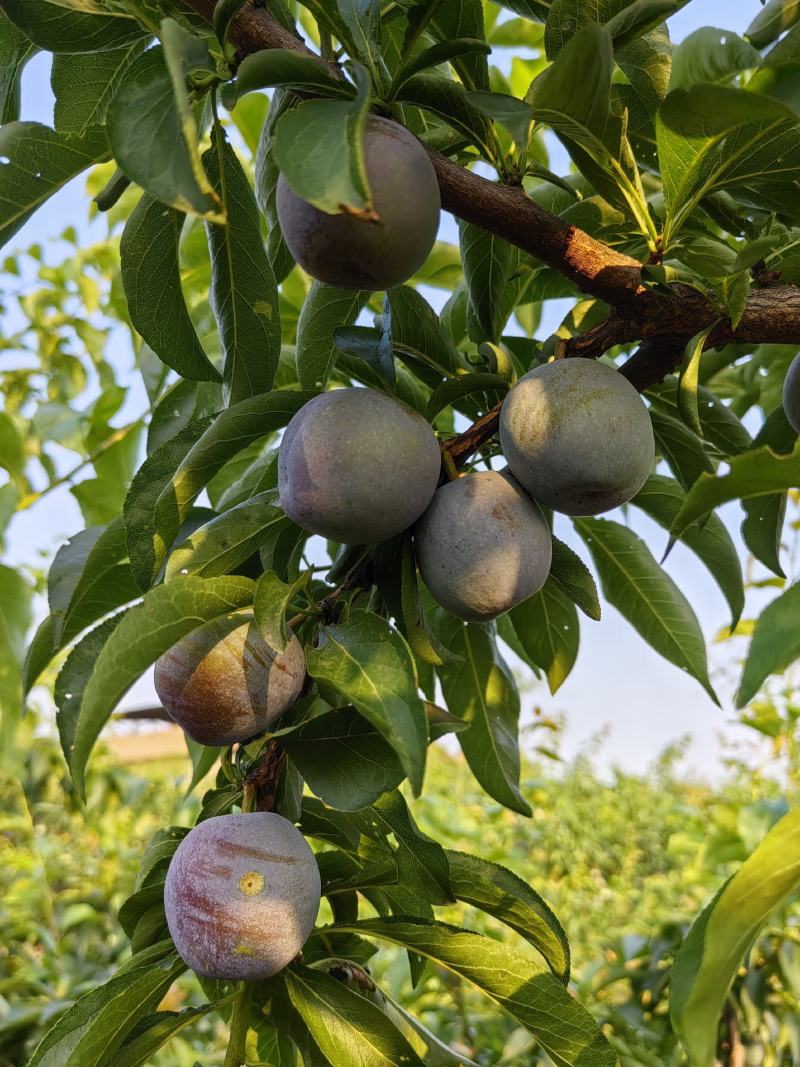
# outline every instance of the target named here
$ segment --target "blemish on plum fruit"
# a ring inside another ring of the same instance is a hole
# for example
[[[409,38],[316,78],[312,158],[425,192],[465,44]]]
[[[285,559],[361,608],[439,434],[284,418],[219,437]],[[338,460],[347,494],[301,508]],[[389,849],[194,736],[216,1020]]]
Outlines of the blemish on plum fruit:
[[[250,871],[243,875],[239,882],[239,890],[246,896],[255,896],[259,894],[264,890],[265,882],[263,875],[256,871]]]

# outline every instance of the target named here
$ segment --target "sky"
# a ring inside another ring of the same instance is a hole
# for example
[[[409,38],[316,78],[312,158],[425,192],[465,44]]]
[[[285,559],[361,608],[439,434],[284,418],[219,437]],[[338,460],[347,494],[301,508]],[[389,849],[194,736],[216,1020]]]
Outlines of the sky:
[[[716,777],[722,754],[720,737],[746,740],[750,732],[736,726],[730,700],[736,682],[736,657],[744,652],[741,642],[711,643],[727,622],[725,603],[707,572],[692,554],[678,545],[666,566],[694,607],[710,645],[711,674],[723,701],[718,709],[695,681],[657,656],[611,606],[605,605],[601,624],[582,620],[581,646],[576,669],[554,697],[540,683],[524,694],[524,721],[529,724],[537,707],[547,716],[566,717],[562,749],[568,758],[592,746],[602,732],[604,740],[598,757],[602,765],[641,770],[669,745],[691,736],[684,767],[691,776]],[[38,564],[69,536],[83,527],[75,501],[66,489],[55,492],[38,506],[17,516],[10,527],[5,562],[11,565]],[[84,179],[78,178],[47,203],[15,238],[14,247],[23,248],[35,241],[46,242],[62,229],[68,218],[88,237],[94,229],[78,222],[86,217]],[[669,20],[673,39],[680,40],[699,26],[711,25],[741,33],[761,8],[759,0],[694,0]],[[48,123],[52,122],[52,108],[47,57],[39,55],[28,65],[23,82],[23,117]],[[631,524],[658,558],[666,545],[665,532],[637,514]],[[150,676],[141,680],[124,700],[123,707],[138,707],[155,700]],[[128,376],[132,395],[119,417],[120,423],[142,406],[143,393],[133,374]],[[568,521],[557,516],[555,532],[586,556],[585,548],[576,538]],[[557,325],[564,311],[551,306],[539,335],[544,336]],[[737,540],[740,515],[733,504],[722,514]],[[452,219],[443,215],[442,239],[454,240],[455,229]]]

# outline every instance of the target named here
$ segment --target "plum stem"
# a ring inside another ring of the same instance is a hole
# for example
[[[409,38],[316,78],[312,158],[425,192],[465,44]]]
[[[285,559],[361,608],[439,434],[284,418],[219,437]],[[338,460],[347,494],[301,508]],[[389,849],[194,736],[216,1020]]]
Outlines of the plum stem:
[[[230,1025],[229,1040],[223,1067],[242,1067],[246,1060],[246,1040],[248,1028],[250,1004],[252,999],[253,989],[252,983],[242,982],[233,1004]]]

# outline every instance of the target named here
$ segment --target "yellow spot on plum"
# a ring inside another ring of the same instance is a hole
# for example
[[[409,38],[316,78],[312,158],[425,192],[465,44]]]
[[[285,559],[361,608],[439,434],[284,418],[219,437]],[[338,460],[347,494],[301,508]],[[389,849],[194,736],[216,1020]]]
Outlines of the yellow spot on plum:
[[[243,875],[240,880],[239,885],[240,891],[246,896],[255,896],[263,891],[265,883],[263,876],[258,871],[250,871]]]

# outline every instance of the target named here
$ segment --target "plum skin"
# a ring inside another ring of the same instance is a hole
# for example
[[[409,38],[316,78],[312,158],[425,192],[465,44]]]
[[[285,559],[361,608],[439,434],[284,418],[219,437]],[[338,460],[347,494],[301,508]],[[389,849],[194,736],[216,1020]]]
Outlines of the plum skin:
[[[623,504],[635,496],[651,472],[655,454],[655,443],[648,410],[634,387],[615,368],[591,359],[567,358],[542,365],[524,375],[510,391],[500,411],[500,445],[513,475],[534,499],[559,512],[577,516],[598,514]]]
[[[388,119],[372,116],[368,121],[364,139],[365,162],[377,220],[362,218],[350,213],[328,214],[299,197],[281,174],[277,186],[276,207],[283,236],[294,258],[307,273],[323,283],[345,289],[379,291],[402,284],[420,268],[433,247],[438,229],[441,202],[437,178],[427,153],[418,140],[402,126]]]
[[[549,528],[540,510],[508,472],[483,471],[470,474],[450,482],[438,489],[429,508],[417,523],[414,531],[416,556],[422,578],[437,602],[453,615],[470,622],[491,620],[537,593],[548,577],[552,558],[552,540]]]
[[[279,448],[279,493],[281,506],[291,519],[307,530],[344,544],[372,544],[398,535],[411,526],[428,505],[439,481],[442,453],[429,423],[415,410],[377,390],[345,387],[321,394],[304,405],[290,421]]]
[[[212,817],[196,825],[179,845],[171,861],[166,878],[164,898],[168,928],[181,957],[198,976],[235,981],[265,979],[279,972],[295,958],[312,931],[319,907],[321,892],[320,874],[314,855],[302,834],[286,819],[274,813],[253,812]]]
[[[267,645],[256,624],[232,617],[225,617],[207,623],[184,637],[157,661],[154,676],[155,688],[165,709],[193,740],[205,745],[225,746],[246,740],[268,728],[298,697],[306,675],[304,652],[297,638],[292,635],[284,652],[278,652]]]

